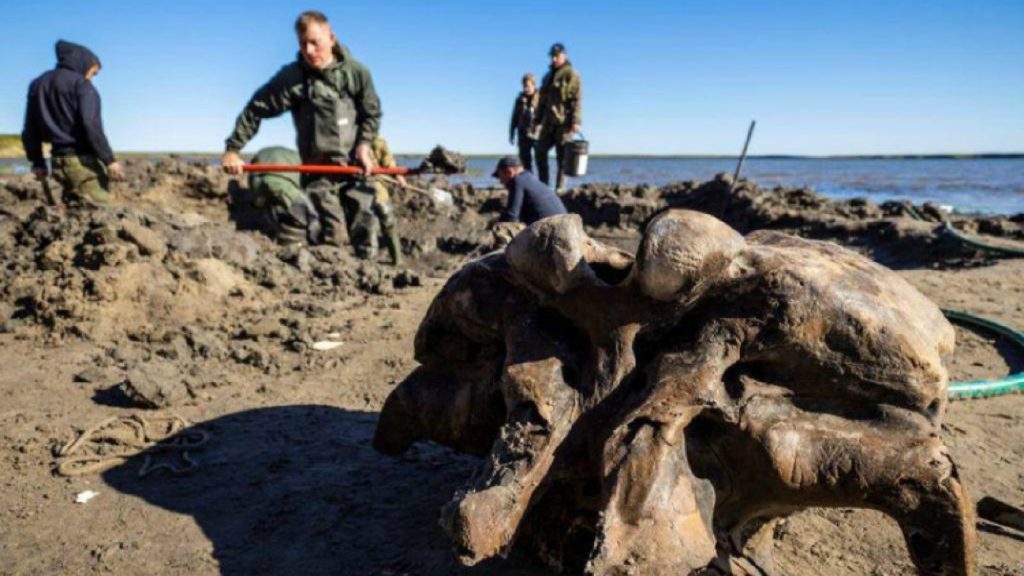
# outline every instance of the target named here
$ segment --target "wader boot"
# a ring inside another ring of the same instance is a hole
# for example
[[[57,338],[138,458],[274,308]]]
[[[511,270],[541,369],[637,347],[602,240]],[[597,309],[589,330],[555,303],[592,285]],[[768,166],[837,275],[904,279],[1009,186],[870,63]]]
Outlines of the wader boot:
[[[372,208],[375,215],[379,221],[387,251],[394,265],[399,267],[402,263],[402,251],[397,223],[397,218],[390,200],[390,196],[387,188],[381,181],[374,181],[375,196]]]
[[[309,179],[305,187],[305,191],[316,210],[319,218],[320,230],[319,242],[338,247],[344,247],[349,238],[346,223],[346,211],[339,197],[339,189],[343,186],[324,177],[319,177],[314,179]]]
[[[105,167],[95,156],[87,155],[78,155],[71,152],[55,154],[52,159],[53,176],[62,185],[62,197],[64,202],[69,205],[76,205],[80,204],[90,206],[104,205],[110,203],[109,181]]]
[[[272,213],[276,226],[276,239],[278,243],[283,245],[304,244],[310,245],[318,243],[321,234],[318,213],[311,201],[303,195],[294,201],[286,210],[278,205],[272,206]]]
[[[378,213],[378,218],[381,223],[381,227],[386,248],[392,261],[395,266],[401,266],[403,262],[400,238],[393,212],[391,212],[390,204],[387,207],[388,212],[386,216]]]
[[[378,251],[378,238],[380,231],[380,224],[373,210],[375,191],[372,185],[365,180],[359,179],[345,184],[342,189],[341,199],[344,203],[346,213],[349,218],[349,237],[356,253],[359,258],[372,260],[376,259]]]

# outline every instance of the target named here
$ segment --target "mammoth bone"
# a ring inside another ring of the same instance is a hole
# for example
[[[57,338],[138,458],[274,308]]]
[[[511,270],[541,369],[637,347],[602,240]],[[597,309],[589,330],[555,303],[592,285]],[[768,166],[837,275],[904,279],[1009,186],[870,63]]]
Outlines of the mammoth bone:
[[[970,501],[938,433],[946,402],[947,373],[940,358],[953,352],[954,332],[937,307],[896,274],[836,245],[761,230],[744,237],[709,215],[676,209],[658,215],[648,224],[636,257],[588,238],[575,214],[546,218],[516,235],[505,250],[471,262],[454,275],[433,302],[415,338],[418,366],[388,397],[377,426],[374,446],[385,454],[402,454],[414,441],[431,440],[485,458],[476,475],[441,511],[441,523],[464,565],[509,553],[513,545],[563,572],[603,575],[772,574],[771,539],[773,520],[809,506],[872,508],[896,519],[920,574],[972,575],[975,535]]]

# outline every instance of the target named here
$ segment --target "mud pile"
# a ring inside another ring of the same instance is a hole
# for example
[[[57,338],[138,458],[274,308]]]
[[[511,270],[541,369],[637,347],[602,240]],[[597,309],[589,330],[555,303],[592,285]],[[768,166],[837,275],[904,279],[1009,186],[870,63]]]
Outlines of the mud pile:
[[[338,311],[367,305],[401,307],[405,290],[416,289],[426,277],[445,278],[467,261],[492,251],[499,245],[493,228],[506,199],[504,190],[450,184],[441,176],[413,181],[423,188],[436,187],[452,192],[452,204],[440,203],[429,195],[405,189],[394,193],[407,269],[358,260],[349,249],[318,247],[296,251],[279,248],[261,230],[267,226],[244,184],[229,179],[208,162],[190,162],[174,157],[127,161],[128,181],[115,186],[118,201],[109,207],[74,211],[47,204],[42,186],[28,175],[0,180],[0,331],[53,342],[82,338],[105,347],[107,353],[96,361],[99,368],[124,375],[137,365],[157,358],[177,363],[180,373],[199,375],[185,381],[192,397],[220,377],[245,378],[243,373],[224,374],[224,366],[241,365],[265,373],[306,369],[315,359],[306,351],[329,335],[342,338],[351,327],[332,325]],[[744,233],[759,228],[783,230],[807,237],[833,239],[862,249],[877,259],[894,266],[984,261],[981,255],[938,233],[940,212],[919,206],[912,212],[923,221],[908,217],[912,210],[898,204],[878,206],[864,200],[830,201],[806,189],[764,189],[744,180],[734,189],[726,176],[705,183],[683,182],[659,189],[640,186],[584,185],[563,196],[569,210],[580,214],[589,234],[632,251],[647,220],[666,207],[683,207],[710,213]],[[1007,238],[1024,239],[1022,218],[957,218],[954,223],[963,230]]]
[[[759,229],[781,230],[809,238],[833,240],[866,252],[874,259],[892,267],[901,268],[931,265],[974,265],[992,257],[943,233],[943,221],[948,220],[959,230],[1013,240],[1024,240],[1024,215],[977,217],[949,216],[932,204],[916,206],[900,202],[889,202],[879,205],[862,198],[838,201],[828,199],[806,188],[762,188],[745,179],[733,186],[732,177],[724,174],[704,183],[690,181],[671,184],[661,189],[645,186],[610,185],[584,185],[569,192],[563,199],[570,211],[582,214],[586,226],[605,228],[604,233],[620,237],[623,230],[638,231],[652,215],[667,208],[683,208],[701,211],[713,215],[743,233]]]
[[[97,371],[82,378],[120,384],[128,403],[139,390],[151,392],[136,403],[143,405],[162,396],[195,400],[202,396],[204,388],[247,377],[239,365],[265,374],[307,369],[316,359],[307,353],[319,340],[343,338],[350,327],[331,324],[336,311],[421,285],[420,272],[357,259],[350,251],[326,246],[299,250],[284,250],[258,231],[261,215],[249,206],[248,191],[226,180],[211,165],[168,159],[155,162],[130,162],[128,180],[114,188],[120,200],[107,208],[67,209],[46,204],[42,186],[27,176],[0,183],[0,330],[24,339],[36,339],[54,344],[71,339],[91,340],[106,351],[96,359]],[[176,368],[133,380],[126,377],[141,366],[161,362],[174,364]]]

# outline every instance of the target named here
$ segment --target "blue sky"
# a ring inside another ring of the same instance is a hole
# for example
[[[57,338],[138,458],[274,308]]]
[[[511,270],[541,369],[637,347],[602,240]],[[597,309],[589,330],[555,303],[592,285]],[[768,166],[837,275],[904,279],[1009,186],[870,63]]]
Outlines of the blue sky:
[[[220,151],[237,114],[255,89],[297,53],[291,22],[302,9],[317,8],[328,14],[340,39],[371,69],[384,106],[383,133],[398,151],[423,152],[438,142],[464,153],[510,152],[506,140],[508,117],[522,72],[544,73],[547,49],[554,40],[564,42],[584,81],[584,132],[596,153],[736,154],[751,118],[759,122],[750,153],[835,154],[1024,151],[1024,1],[947,1],[769,2],[759,1],[674,2],[534,1],[486,3],[456,0],[372,2],[203,1],[46,1],[6,3],[0,23],[0,133],[20,132],[27,83],[54,64],[53,43],[58,37],[86,44],[99,54],[105,68],[95,82],[102,95],[108,133],[115,149]],[[268,121],[247,150],[270,144],[295,145],[289,117]]]

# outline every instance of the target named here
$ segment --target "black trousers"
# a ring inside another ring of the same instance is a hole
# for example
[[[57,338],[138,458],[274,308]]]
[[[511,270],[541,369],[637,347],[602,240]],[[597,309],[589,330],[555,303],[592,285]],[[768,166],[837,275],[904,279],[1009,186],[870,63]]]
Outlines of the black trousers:
[[[563,139],[558,135],[549,132],[542,134],[536,145],[537,176],[544,183],[550,186],[550,175],[548,154],[552,147],[555,148],[557,167],[556,183],[555,190],[557,191],[563,189],[564,185],[564,174],[563,169],[565,153],[565,145],[562,141]]]
[[[536,147],[536,140],[520,135],[518,138],[518,155],[524,169],[533,172],[533,159]]]

